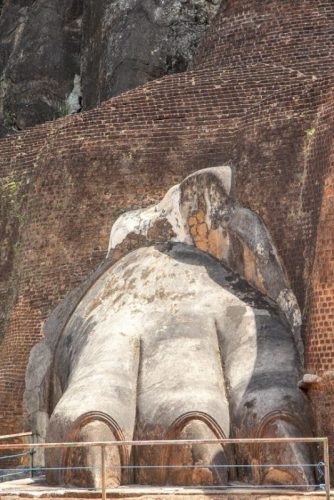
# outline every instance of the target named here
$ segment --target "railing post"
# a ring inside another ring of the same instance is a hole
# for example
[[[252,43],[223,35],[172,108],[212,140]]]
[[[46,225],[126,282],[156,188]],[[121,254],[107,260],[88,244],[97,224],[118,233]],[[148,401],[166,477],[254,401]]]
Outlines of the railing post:
[[[101,486],[102,496],[102,500],[106,500],[106,487],[105,460],[105,445],[101,445]]]
[[[34,474],[34,470],[33,472],[34,466],[34,455],[35,451],[33,447],[32,447],[30,451],[30,478],[33,478]],[[33,446],[34,442],[34,436],[32,433],[31,439],[31,443]]]
[[[326,500],[330,500],[330,473],[329,452],[329,447],[328,438],[325,438],[323,442],[324,454],[325,474],[325,478]]]

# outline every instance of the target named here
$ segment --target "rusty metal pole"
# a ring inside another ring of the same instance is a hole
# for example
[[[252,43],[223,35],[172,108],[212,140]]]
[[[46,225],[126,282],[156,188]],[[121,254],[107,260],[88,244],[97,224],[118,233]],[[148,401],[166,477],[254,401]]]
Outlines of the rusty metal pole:
[[[4,435],[0,436],[0,441],[14,439],[19,438],[28,437],[32,436],[32,432],[25,432],[23,433],[19,433],[7,435]]]
[[[82,442],[44,443],[34,443],[34,448],[48,448],[52,449],[61,448],[74,448],[91,447],[112,446],[116,446],[120,447],[125,446],[168,446],[181,445],[216,444],[251,444],[255,443],[262,444],[293,443],[323,443],[324,438],[245,438],[241,439],[215,439],[181,440],[158,440],[130,441],[126,440],[122,441],[104,441]],[[10,444],[0,444],[0,450],[21,450],[30,448],[31,444],[16,443]]]
[[[325,438],[323,442],[324,454],[325,474],[325,482],[326,496],[326,500],[330,500],[330,473],[329,452],[329,447],[328,438]]]
[[[106,500],[106,480],[105,461],[105,445],[102,445],[101,448],[101,484],[102,500]]]
[[[34,476],[34,454],[35,452],[33,447],[32,447],[30,451],[30,478],[32,479]],[[34,435],[32,435],[31,438],[31,444],[33,445],[34,443]]]

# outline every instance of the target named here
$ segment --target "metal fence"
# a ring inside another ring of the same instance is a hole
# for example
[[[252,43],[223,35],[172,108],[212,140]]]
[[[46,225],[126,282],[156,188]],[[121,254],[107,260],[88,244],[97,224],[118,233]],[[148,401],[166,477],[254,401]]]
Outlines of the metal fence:
[[[28,444],[29,450],[24,450],[20,453],[0,455],[0,480],[1,482],[11,480],[19,479],[23,476],[27,476],[26,467],[7,468],[9,467],[2,468],[1,465],[5,465],[7,461],[11,461],[16,459],[20,462],[24,461],[24,458],[27,457],[29,461],[29,469],[33,468],[33,459],[34,451],[31,447],[31,444]],[[32,432],[23,432],[25,433],[20,433],[0,436],[0,446],[2,441],[24,441],[28,438],[32,439]],[[14,447],[16,443],[12,443],[8,445],[10,450]]]
[[[251,489],[252,487],[258,489],[262,488],[277,489],[292,488],[301,491],[305,488],[313,488],[324,491],[326,499],[330,499],[330,471],[328,438],[278,438],[274,439],[266,438],[252,439],[247,439],[168,440],[132,441],[73,442],[65,443],[12,443],[0,444],[0,454],[9,450],[20,452],[15,454],[0,456],[0,461],[16,458],[21,459],[29,455],[29,465],[13,469],[7,468],[0,470],[6,480],[17,478],[19,474],[32,477],[36,474],[40,474],[51,470],[86,469],[100,469],[101,479],[101,492],[102,500],[106,500],[107,496],[106,473],[107,469],[140,469],[147,468],[154,469],[171,468],[175,469],[184,468],[190,469],[198,467],[235,469],[247,467],[251,468],[312,467],[318,471],[318,476],[324,480],[316,485],[290,485],[260,485],[246,484],[242,486],[238,484],[237,489],[244,488]],[[274,464],[240,465],[231,464],[221,465],[153,465],[129,465],[107,466],[106,461],[106,448],[111,447],[120,447],[127,446],[131,447],[152,446],[161,447],[195,445],[213,445],[217,444],[226,445],[275,445],[298,444],[314,444],[321,445],[323,458],[319,463],[305,464]],[[64,467],[50,468],[34,466],[34,454],[37,449],[63,448],[100,448],[101,467]],[[31,437],[32,433],[19,434],[0,437],[0,441],[22,438]],[[236,488],[236,485],[221,485],[222,489]]]

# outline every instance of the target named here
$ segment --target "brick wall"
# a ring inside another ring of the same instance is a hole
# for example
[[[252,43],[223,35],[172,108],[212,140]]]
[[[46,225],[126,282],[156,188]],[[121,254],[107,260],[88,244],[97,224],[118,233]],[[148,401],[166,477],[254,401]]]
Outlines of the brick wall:
[[[312,283],[310,295],[309,314],[309,320],[307,330],[307,364],[309,369],[320,375],[328,374],[332,372],[334,377],[334,146],[330,156],[329,167],[324,180],[324,188],[320,216],[317,233],[317,237],[315,257],[312,273]],[[332,131],[332,135],[334,131],[334,121],[332,115]]]
[[[312,78],[318,76],[322,78],[333,70],[333,36],[332,32],[333,14],[333,8],[328,0],[270,0],[262,2],[258,0],[237,1],[231,0],[223,15],[217,17],[211,30],[202,46],[196,62],[205,68],[214,66],[227,67],[243,64],[247,66],[256,63],[264,63],[271,67],[292,68]]]
[[[334,462],[334,421],[331,417],[334,412],[334,143],[332,147],[328,168],[324,181],[324,189],[317,235],[315,258],[311,276],[312,280],[308,309],[309,309],[306,339],[306,370],[316,374],[322,379],[310,389],[310,394],[316,419],[317,434],[330,437],[330,453]],[[331,125],[331,136],[334,137],[334,94],[332,94],[327,107],[328,121]]]
[[[332,302],[327,298],[324,306],[319,302],[324,282],[322,267],[330,266],[332,243],[328,232],[332,199],[330,195],[333,100],[330,92],[334,26],[334,5],[332,0],[292,1],[280,0],[268,2],[265,10],[262,1],[231,3],[218,18],[191,71],[163,78],[106,102],[100,108],[52,122],[0,141],[0,169],[2,185],[0,233],[1,273],[0,277],[1,323],[4,332],[0,352],[0,405],[1,433],[21,431],[22,401],[25,369],[30,349],[39,340],[41,323],[65,294],[78,284],[105,256],[111,224],[122,210],[147,205],[159,200],[170,186],[197,169],[227,163],[234,165],[237,171],[238,196],[243,203],[260,214],[271,231],[304,314],[308,346],[307,369],[323,372],[327,352],[332,352],[333,344],[324,340],[331,330],[323,318],[331,314]],[[321,426],[323,410],[317,409],[319,433],[326,432]],[[312,398],[317,403],[321,389],[312,388]],[[326,240],[326,252],[322,254],[322,239]],[[323,199],[324,178],[327,187]],[[312,272],[316,248],[316,264]]]

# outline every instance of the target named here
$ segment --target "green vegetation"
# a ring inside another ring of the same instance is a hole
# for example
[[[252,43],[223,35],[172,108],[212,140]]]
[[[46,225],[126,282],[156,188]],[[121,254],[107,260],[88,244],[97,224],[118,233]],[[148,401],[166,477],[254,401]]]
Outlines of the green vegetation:
[[[315,128],[311,128],[311,129],[306,130],[306,135],[308,139],[309,137],[309,139],[313,137],[315,135],[316,131],[316,129]]]
[[[4,114],[4,125],[9,128],[17,126],[16,125],[16,115],[14,112],[10,111],[6,111]]]
[[[21,182],[16,181],[7,177],[0,180],[0,196],[1,202],[3,207],[7,207],[7,211],[16,218],[20,226],[26,225],[27,220],[27,216],[21,212],[21,208],[22,202],[25,197],[20,194],[21,188]]]
[[[17,193],[19,188],[19,184],[18,183],[14,181],[10,181],[10,182],[4,184],[4,189],[7,190],[8,193],[11,199],[12,199],[15,197]]]
[[[67,116],[70,112],[67,103],[64,103],[60,105],[55,112],[55,119]]]
[[[18,220],[20,225],[25,225],[27,223],[27,219],[28,220],[26,215],[21,213],[19,213],[17,214],[17,218]]]
[[[127,210],[123,208],[118,207],[120,208],[115,209],[114,215],[118,217],[119,216],[126,212]]]
[[[21,250],[21,246],[20,242],[17,241],[14,245],[14,253],[16,256],[20,254]]]
[[[61,211],[64,210],[65,206],[64,201],[62,200],[60,200],[56,202],[55,207],[56,209]]]

